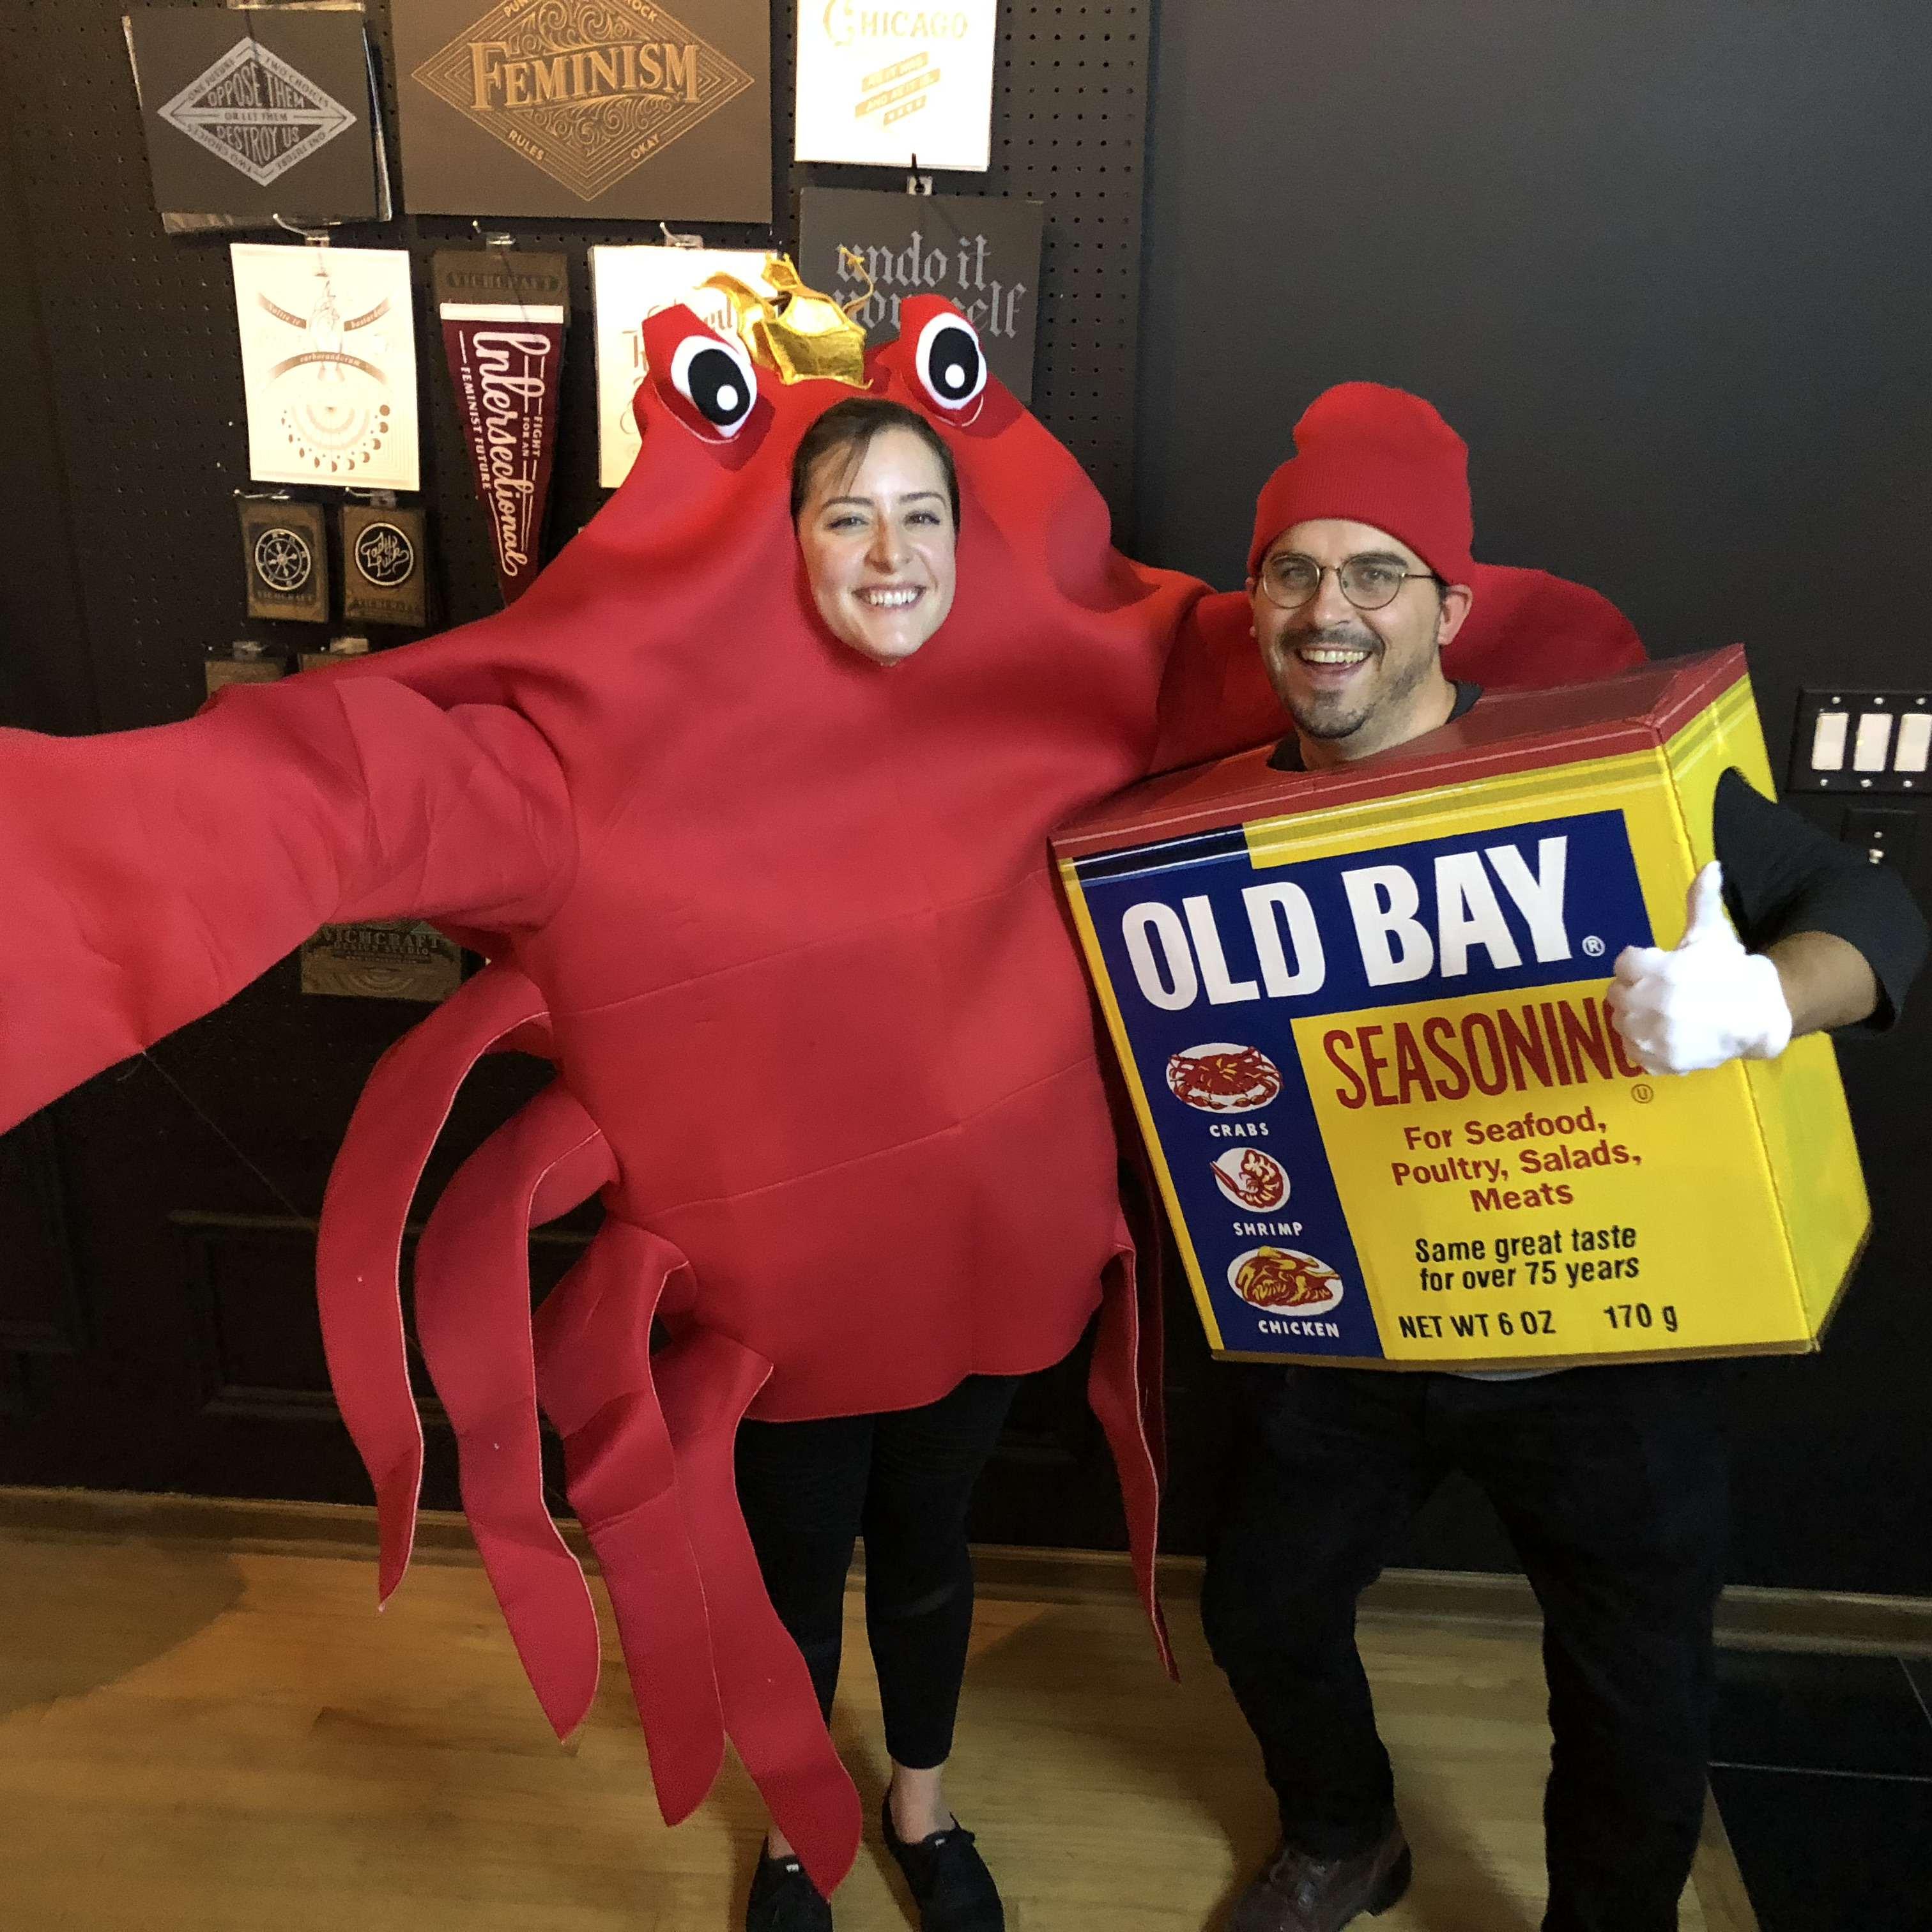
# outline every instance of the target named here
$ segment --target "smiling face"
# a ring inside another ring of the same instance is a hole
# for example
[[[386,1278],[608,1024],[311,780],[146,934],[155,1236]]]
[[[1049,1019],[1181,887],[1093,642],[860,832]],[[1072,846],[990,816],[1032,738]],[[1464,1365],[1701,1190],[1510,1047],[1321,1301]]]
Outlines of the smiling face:
[[[1444,722],[1454,702],[1453,689],[1441,670],[1440,653],[1461,626],[1471,600],[1466,586],[1438,586],[1425,562],[1399,540],[1372,526],[1345,519],[1318,519],[1294,524],[1274,540],[1262,562],[1260,580],[1250,583],[1256,641],[1276,694],[1294,722],[1309,765],[1334,764],[1398,745]],[[1291,574],[1290,559],[1319,569],[1318,581],[1305,602],[1285,610],[1267,589],[1273,573]],[[1376,609],[1360,609],[1344,593],[1337,572],[1346,564],[1378,595],[1398,579],[1394,597]]]
[[[946,475],[939,458],[922,437],[905,427],[890,426],[876,433],[860,452],[834,448],[820,458],[812,469],[796,526],[814,604],[826,625],[840,640],[882,667],[899,664],[914,655],[936,632],[952,608],[955,592],[956,533]]]

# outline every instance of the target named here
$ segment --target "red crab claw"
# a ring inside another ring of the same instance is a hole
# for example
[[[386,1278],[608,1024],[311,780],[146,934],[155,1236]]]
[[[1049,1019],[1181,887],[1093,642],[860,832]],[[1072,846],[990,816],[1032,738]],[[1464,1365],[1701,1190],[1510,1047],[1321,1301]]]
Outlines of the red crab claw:
[[[564,1439],[570,1501],[594,1548],[613,1605],[633,1694],[645,1732],[658,1804],[668,1824],[680,1822],[708,1794],[723,1760],[724,1733],[704,1580],[688,1533],[670,1434],[658,1401],[650,1347],[652,1322],[668,1283],[686,1264],[675,1247],[628,1222],[608,1217],[590,1246],[539,1309],[535,1321],[537,1388],[544,1408]]]
[[[530,1228],[578,1206],[615,1177],[615,1165],[601,1130],[561,1084],[549,1088],[500,1127],[464,1162],[442,1196],[418,1244],[414,1274],[417,1334],[433,1381],[455,1433],[464,1510],[525,1672],[553,1728],[561,1738],[584,1720],[595,1696],[601,1660],[596,1609],[579,1565],[557,1530],[545,1503],[532,1331],[527,1238]]]
[[[1537,570],[1478,563],[1471,582],[1474,595],[1468,618],[1442,655],[1444,675],[1492,688],[1543,688],[1611,676],[1646,662],[1646,650],[1630,620],[1606,598],[1592,590]],[[1160,739],[1148,765],[1150,772],[1178,769],[1280,739],[1287,724],[1255,644],[1251,600],[1244,592],[1204,595],[1181,620],[1159,700]]]
[[[544,1018],[544,998],[530,981],[507,968],[492,965],[476,976],[382,1057],[360,1096],[328,1183],[319,1228],[316,1265],[319,1312],[331,1379],[339,1408],[376,1491],[380,1538],[379,1600],[386,1602],[405,1574],[411,1551],[422,1467],[422,1433],[410,1382],[400,1292],[400,1257],[406,1216],[429,1155],[463,1080],[484,1053],[515,1043]]]

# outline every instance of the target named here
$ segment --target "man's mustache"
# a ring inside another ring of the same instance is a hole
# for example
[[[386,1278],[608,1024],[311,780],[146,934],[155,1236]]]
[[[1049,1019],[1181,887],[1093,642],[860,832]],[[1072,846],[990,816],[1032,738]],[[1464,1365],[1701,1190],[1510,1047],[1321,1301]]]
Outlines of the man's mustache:
[[[1292,650],[1312,646],[1367,650],[1372,652],[1379,649],[1379,641],[1371,632],[1356,632],[1346,626],[1338,626],[1293,632],[1284,640]]]

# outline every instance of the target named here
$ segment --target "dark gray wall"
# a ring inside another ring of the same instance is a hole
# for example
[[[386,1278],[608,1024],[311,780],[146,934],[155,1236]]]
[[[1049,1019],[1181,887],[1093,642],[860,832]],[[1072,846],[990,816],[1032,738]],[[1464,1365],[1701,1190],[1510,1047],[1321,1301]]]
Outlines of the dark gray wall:
[[[1590,8],[1544,0],[1389,0],[1373,9],[1244,0],[1167,0],[1157,10],[1143,307],[1137,553],[1230,583],[1238,577],[1256,487],[1288,451],[1295,417],[1330,382],[1360,377],[1407,386],[1432,399],[1471,444],[1478,556],[1544,567],[1594,585],[1628,610],[1658,655],[1746,642],[1773,757],[1782,770],[1797,691],[1823,682],[1932,687],[1924,614],[1932,602],[1932,11],[1919,4],[1799,4],[1719,0]],[[1867,1263],[1821,1359],[1750,1365],[1741,1378],[1738,1580],[1932,1594],[1932,1279],[1922,1234],[1931,1150],[1932,989],[1898,1036],[1843,1052],[1878,1220]],[[1453,1565],[1509,1563],[1496,1528],[1466,1496],[1448,1496],[1418,1528],[1414,1555]],[[1922,825],[1914,882],[1925,899],[1932,826]],[[1810,808],[1836,831],[1838,806]]]

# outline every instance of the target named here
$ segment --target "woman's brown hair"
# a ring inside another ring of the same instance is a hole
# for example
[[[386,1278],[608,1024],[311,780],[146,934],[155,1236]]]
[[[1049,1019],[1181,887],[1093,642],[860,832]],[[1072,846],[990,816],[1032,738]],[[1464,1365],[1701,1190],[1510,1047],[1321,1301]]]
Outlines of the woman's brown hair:
[[[791,470],[790,513],[796,524],[808,496],[813,474],[821,460],[835,454],[844,456],[848,476],[858,468],[874,439],[889,428],[904,428],[916,435],[934,453],[943,470],[956,533],[960,524],[960,501],[956,470],[950,450],[932,424],[915,411],[889,398],[853,396],[834,405],[813,422],[799,444]]]

